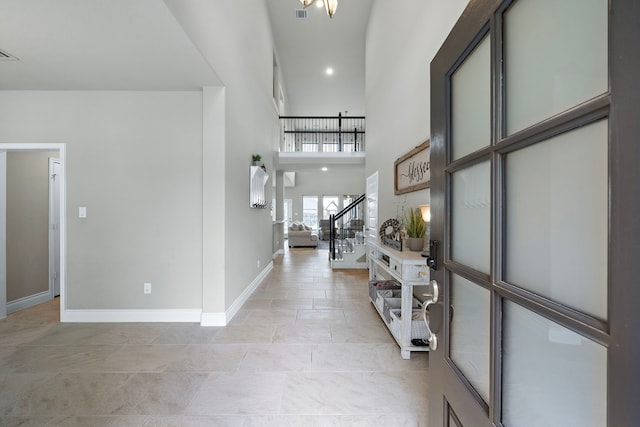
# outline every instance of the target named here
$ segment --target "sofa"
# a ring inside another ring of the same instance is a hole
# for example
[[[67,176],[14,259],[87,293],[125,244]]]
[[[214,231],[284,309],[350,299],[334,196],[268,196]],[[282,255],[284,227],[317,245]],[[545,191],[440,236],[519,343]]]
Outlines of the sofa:
[[[318,237],[316,233],[312,231],[311,227],[299,222],[294,222],[289,226],[288,235],[288,244],[289,248],[294,247],[317,247],[318,243]]]
[[[320,240],[329,240],[330,236],[330,220],[326,219],[321,219],[323,220],[319,220],[319,234],[318,236]]]

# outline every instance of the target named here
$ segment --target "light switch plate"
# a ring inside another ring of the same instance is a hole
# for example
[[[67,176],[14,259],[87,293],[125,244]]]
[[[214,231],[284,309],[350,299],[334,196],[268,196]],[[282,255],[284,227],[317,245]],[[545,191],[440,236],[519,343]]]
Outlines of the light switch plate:
[[[87,216],[87,208],[85,207],[79,207],[79,218],[86,218]]]

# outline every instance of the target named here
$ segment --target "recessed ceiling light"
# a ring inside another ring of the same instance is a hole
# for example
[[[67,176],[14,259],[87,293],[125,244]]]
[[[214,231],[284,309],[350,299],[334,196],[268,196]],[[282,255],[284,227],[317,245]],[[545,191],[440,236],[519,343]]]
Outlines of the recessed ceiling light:
[[[329,169],[327,167],[323,167],[320,169],[324,172],[325,172]]]
[[[334,74],[334,71],[332,67],[327,67],[325,71],[325,74],[330,76]]]
[[[315,3],[317,8],[323,8],[324,6],[324,2],[322,1],[316,1],[316,3]]]

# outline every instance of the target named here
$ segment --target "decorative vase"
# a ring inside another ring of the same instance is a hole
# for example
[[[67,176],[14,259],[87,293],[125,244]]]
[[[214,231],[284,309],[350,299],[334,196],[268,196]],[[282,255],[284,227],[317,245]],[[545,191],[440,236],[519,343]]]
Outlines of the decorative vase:
[[[408,248],[412,251],[422,251],[424,247],[424,238],[407,237],[407,244]]]

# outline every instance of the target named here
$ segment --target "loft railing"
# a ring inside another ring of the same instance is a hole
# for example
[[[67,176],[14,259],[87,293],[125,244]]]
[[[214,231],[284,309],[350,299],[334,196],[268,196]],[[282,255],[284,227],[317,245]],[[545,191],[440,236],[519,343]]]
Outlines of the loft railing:
[[[281,116],[281,152],[365,152],[365,116],[344,116],[340,114],[336,116]]]
[[[363,205],[366,198],[366,194],[362,194],[346,207],[336,214],[331,214],[329,218],[330,231],[329,238],[329,245],[330,247],[329,256],[331,260],[342,259],[342,254],[347,251],[353,251],[353,244],[364,244],[364,232]]]

